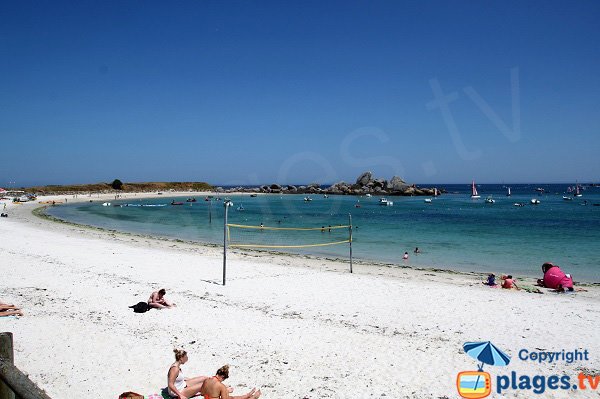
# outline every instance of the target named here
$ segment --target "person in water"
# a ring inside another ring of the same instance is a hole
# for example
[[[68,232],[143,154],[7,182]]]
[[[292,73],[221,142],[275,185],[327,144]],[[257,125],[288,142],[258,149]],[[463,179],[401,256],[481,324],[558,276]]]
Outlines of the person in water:
[[[570,291],[574,291],[573,285],[573,281],[572,276],[563,272],[558,265],[555,265],[550,262],[547,262],[542,265],[543,278],[537,281],[538,285],[548,288],[555,289],[562,292],[566,290]]]
[[[149,307],[154,308],[161,309],[175,307],[176,304],[168,302],[164,297],[166,290],[162,287],[159,291],[153,292],[148,300]]]
[[[168,373],[168,379],[167,392],[171,398],[187,399],[198,394],[203,384],[209,377],[205,376],[201,376],[192,378],[185,378],[181,368],[188,360],[187,351],[180,349],[174,349],[175,357],[175,362],[170,367]]]
[[[414,251],[415,254],[419,254],[420,252],[419,248],[417,246]]]
[[[222,382],[229,377],[229,365],[225,365],[217,370],[216,375],[205,380],[199,392],[203,395],[204,399],[258,399],[261,395],[261,391],[254,388],[244,395],[238,396],[230,396],[228,387]]]
[[[408,260],[409,257],[408,252],[405,252],[402,258],[404,260]]]

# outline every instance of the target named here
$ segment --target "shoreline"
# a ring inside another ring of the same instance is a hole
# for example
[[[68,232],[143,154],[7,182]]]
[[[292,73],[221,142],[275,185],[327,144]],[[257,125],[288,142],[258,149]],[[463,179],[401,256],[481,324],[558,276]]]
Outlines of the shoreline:
[[[171,241],[177,243],[184,243],[188,245],[215,248],[224,248],[221,244],[199,241],[182,239],[165,236],[155,236],[117,230],[72,222],[48,214],[39,209],[48,207],[50,205],[43,205],[31,211],[37,217],[56,223],[60,223],[80,228],[86,228],[108,233],[139,237],[143,239],[153,239],[161,241]],[[490,271],[464,270],[451,266],[445,267],[436,265],[414,266],[408,264],[387,262],[355,257],[352,264],[375,267],[406,269],[427,272],[434,272],[472,276],[485,280]],[[331,257],[325,257],[316,255],[260,249],[234,249],[230,248],[228,253],[252,254],[270,256],[276,256],[327,261],[348,264],[347,258]],[[214,195],[209,192],[174,192],[167,195],[171,197],[187,197]],[[541,275],[525,273],[514,274],[521,281],[529,281],[534,284]],[[157,198],[164,196],[154,193],[128,193],[136,199]],[[576,285],[584,287],[600,286],[600,281],[577,280]],[[93,202],[102,202],[112,198],[113,194],[104,194],[105,198],[96,198]],[[71,202],[88,202],[89,197],[84,198],[76,198]],[[228,193],[228,195],[244,195],[249,193],[240,192]],[[257,195],[269,195],[264,192]],[[493,272],[499,276],[499,272]]]
[[[455,373],[477,367],[474,361],[460,351],[465,341],[491,340],[514,357],[518,374],[547,375],[563,372],[576,376],[581,370],[600,371],[600,334],[596,328],[600,288],[592,286],[585,292],[559,295],[543,288],[543,295],[483,287],[480,275],[357,264],[353,274],[348,273],[347,264],[323,259],[240,252],[230,254],[227,285],[221,286],[222,249],[54,222],[34,216],[31,211],[37,204],[22,205],[6,219],[0,220],[2,270],[1,299],[22,306],[26,316],[0,318],[1,330],[14,332],[15,364],[53,398],[90,395],[109,398],[129,389],[148,396],[166,385],[165,376],[174,347],[183,347],[191,356],[186,373],[208,375],[226,362],[232,365],[231,384],[239,394],[254,386],[261,387],[264,397],[305,398],[387,397],[398,398],[424,398],[455,397]],[[590,349],[591,362],[554,365],[518,361],[518,348],[544,348],[558,350],[575,347]],[[135,315],[128,307],[147,298],[151,291],[163,287],[177,308]],[[355,385],[362,380],[371,393],[361,395]],[[572,397],[573,391],[558,392],[550,397]],[[524,392],[513,391],[503,397],[521,397]],[[93,383],[101,375],[103,384]]]

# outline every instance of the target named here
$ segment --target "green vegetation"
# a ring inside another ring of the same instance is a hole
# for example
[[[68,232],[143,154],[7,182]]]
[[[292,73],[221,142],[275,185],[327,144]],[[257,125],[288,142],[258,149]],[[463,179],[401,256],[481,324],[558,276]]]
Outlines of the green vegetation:
[[[111,187],[116,190],[122,190],[123,188],[123,184],[120,179],[116,179],[111,183]]]
[[[28,193],[33,193],[50,195],[55,194],[99,193],[102,192],[112,192],[116,189],[125,192],[143,192],[174,191],[213,191],[213,186],[205,182],[152,182],[130,183],[123,183],[117,179],[111,183],[103,183],[76,185],[54,185],[29,187],[23,189]],[[115,182],[121,183],[120,188],[115,188]]]

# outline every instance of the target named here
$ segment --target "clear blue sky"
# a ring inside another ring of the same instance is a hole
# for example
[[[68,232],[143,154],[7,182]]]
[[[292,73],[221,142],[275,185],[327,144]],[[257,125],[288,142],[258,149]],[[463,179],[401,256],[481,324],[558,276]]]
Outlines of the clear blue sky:
[[[409,182],[428,183],[559,182],[600,181],[600,1],[443,1],[439,2],[267,1],[10,1],[0,7],[0,133],[2,137],[0,186],[101,182],[119,178],[124,181],[206,181],[217,184],[293,183],[353,181],[364,169],[386,179],[397,173]]]

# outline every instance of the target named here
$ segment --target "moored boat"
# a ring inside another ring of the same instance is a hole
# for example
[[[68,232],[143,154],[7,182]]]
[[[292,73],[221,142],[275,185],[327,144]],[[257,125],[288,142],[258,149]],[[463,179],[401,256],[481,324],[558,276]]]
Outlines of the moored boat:
[[[479,199],[480,197],[480,196],[477,191],[474,180],[472,181],[471,194],[471,198],[474,199]]]

